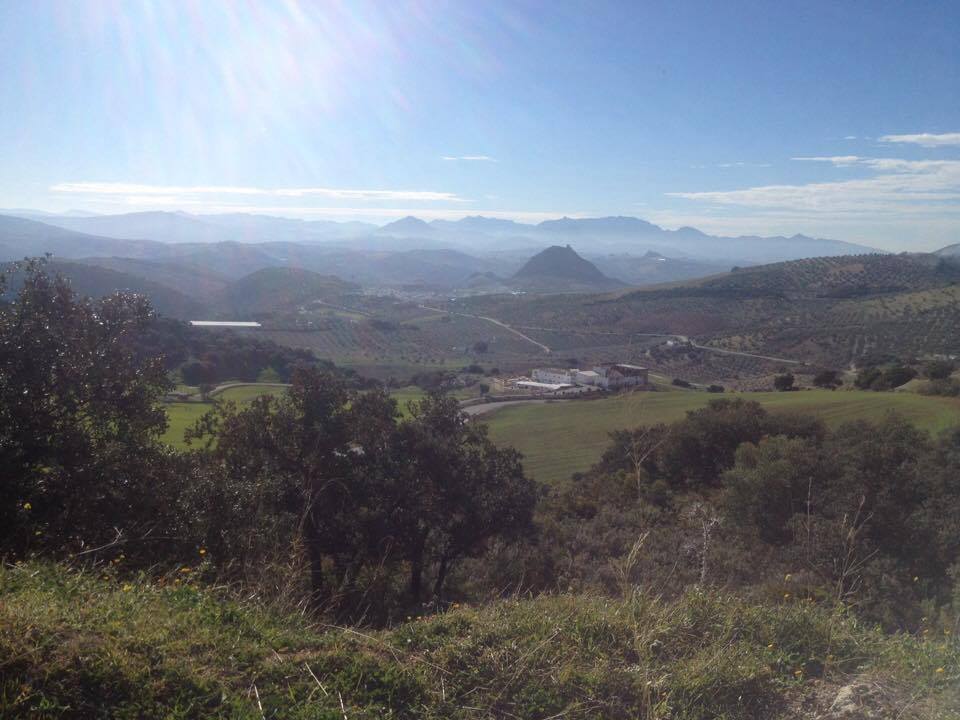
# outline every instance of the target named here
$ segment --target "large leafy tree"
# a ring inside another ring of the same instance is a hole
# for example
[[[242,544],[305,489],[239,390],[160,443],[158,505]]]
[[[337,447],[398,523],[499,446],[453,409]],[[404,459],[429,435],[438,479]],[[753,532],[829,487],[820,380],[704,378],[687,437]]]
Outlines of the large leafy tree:
[[[153,484],[164,452],[157,439],[167,423],[158,402],[168,383],[160,360],[138,358],[134,341],[153,318],[149,303],[139,295],[117,294],[98,300],[77,297],[63,277],[46,274],[43,261],[29,261],[20,268],[17,277],[21,284],[12,301],[0,307],[0,545],[14,554],[36,546],[71,548],[98,543],[152,517],[160,499]]]
[[[244,409],[224,404],[203,420],[190,437],[209,439],[208,461],[222,476],[229,500],[220,515],[223,522],[210,523],[208,529],[220,528],[207,542],[224,544],[240,528],[263,525],[263,518],[286,517],[287,540],[299,540],[307,554],[314,597],[316,601],[348,600],[363,570],[407,566],[409,574],[409,596],[417,603],[423,598],[423,575],[435,568],[433,592],[439,596],[451,565],[460,558],[481,552],[492,537],[512,537],[531,528],[536,486],[524,476],[517,452],[495,448],[482,427],[467,423],[455,400],[438,394],[414,405],[411,417],[401,421],[395,401],[381,391],[350,393],[337,377],[311,369],[297,372],[289,395],[279,398],[262,398]]]
[[[404,521],[398,529],[402,541],[402,550],[410,568],[410,597],[415,602],[422,600],[422,573],[429,564],[435,567],[433,597],[441,600],[445,580],[452,564],[458,560],[481,552],[492,537],[515,538],[531,531],[533,510],[537,499],[537,485],[524,475],[520,456],[515,450],[497,448],[488,437],[485,426],[467,421],[454,397],[433,394],[411,407],[411,418],[401,423],[397,433],[396,457],[402,460],[403,501],[411,507],[403,513]]]

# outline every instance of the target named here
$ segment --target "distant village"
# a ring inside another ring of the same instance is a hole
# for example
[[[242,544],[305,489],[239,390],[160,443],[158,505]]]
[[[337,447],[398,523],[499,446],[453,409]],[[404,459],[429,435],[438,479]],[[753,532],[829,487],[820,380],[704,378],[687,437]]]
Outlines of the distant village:
[[[517,389],[536,394],[561,393],[573,390],[581,392],[588,392],[592,390],[614,390],[630,387],[637,389],[646,389],[650,388],[648,368],[624,363],[605,363],[594,366],[590,369],[564,368],[533,368],[530,378],[524,377],[511,380],[510,384]]]

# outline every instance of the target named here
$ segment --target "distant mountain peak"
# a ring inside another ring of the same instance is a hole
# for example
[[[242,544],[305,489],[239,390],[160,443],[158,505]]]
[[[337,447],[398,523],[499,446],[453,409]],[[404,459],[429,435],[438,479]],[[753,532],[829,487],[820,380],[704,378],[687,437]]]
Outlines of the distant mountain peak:
[[[607,283],[613,281],[602,273],[594,264],[583,259],[569,244],[565,246],[551,246],[532,257],[524,265],[514,276],[515,279],[534,278],[549,278],[564,279],[582,283]]]
[[[413,216],[407,216],[400,219],[382,226],[379,231],[383,233],[392,234],[396,234],[401,233],[405,234],[414,233],[421,233],[430,234],[435,230],[429,224],[422,220]]]

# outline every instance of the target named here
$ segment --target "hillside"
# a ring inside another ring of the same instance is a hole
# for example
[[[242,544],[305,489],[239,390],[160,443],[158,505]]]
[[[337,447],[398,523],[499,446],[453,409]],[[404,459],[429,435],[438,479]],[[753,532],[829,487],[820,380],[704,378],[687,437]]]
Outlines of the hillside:
[[[532,297],[499,297],[473,298],[462,305],[471,312],[500,319],[547,343],[556,352],[601,342],[609,345],[616,335],[626,344],[634,333],[674,334],[694,339],[697,343],[720,349],[798,359],[806,363],[846,367],[870,356],[960,354],[960,337],[952,330],[960,325],[960,268],[933,255],[873,255],[809,259],[748,268],[709,278],[655,286],[613,294],[544,299]]]
[[[130,292],[146,296],[155,310],[163,315],[180,319],[196,318],[198,313],[202,313],[204,303],[196,298],[191,297],[172,288],[132,274],[97,266],[71,262],[54,261],[48,264],[48,271],[59,273],[68,278],[72,287],[78,294],[94,298],[99,298],[119,292]],[[16,291],[20,285],[20,275],[14,274],[11,280],[9,291]]]
[[[214,302],[224,312],[238,319],[260,314],[286,310],[294,310],[299,305],[315,300],[328,299],[360,290],[355,284],[345,282],[334,276],[321,275],[308,270],[278,267],[262,269],[233,282],[224,289]]]
[[[219,272],[199,265],[174,261],[141,259],[121,257],[90,257],[77,259],[77,263],[123,272],[172,289],[194,298],[205,300],[224,289],[231,280]]]
[[[732,268],[729,263],[705,261],[683,258],[669,257],[651,249],[641,256],[626,254],[615,254],[589,257],[599,270],[608,276],[625,282],[631,285],[638,286],[695,279],[727,272]]]
[[[714,592],[692,593],[670,603],[639,593],[623,601],[570,595],[506,601],[413,619],[384,632],[312,625],[301,613],[280,611],[197,584],[193,574],[117,581],[112,566],[103,577],[40,562],[0,568],[0,655],[9,660],[0,667],[0,712],[4,717],[273,718],[522,718],[727,718],[731,720],[863,717],[948,718],[956,702],[957,646],[905,635],[887,637],[844,614],[802,602],[753,604]],[[839,714],[839,698],[871,715]]]
[[[61,217],[57,216],[45,218],[46,223],[75,231],[119,239],[133,238],[169,243],[223,242],[235,239],[235,232],[230,229],[207,223],[200,217],[178,212],[149,211],[114,215],[107,215],[87,217]]]
[[[122,240],[69,230],[46,223],[19,217],[0,215],[0,260],[20,260],[26,257],[35,257],[50,253],[55,256],[70,259],[94,255],[122,255],[130,257],[163,257],[168,255],[167,248],[161,243],[136,240]]]
[[[594,290],[611,289],[623,284],[606,276],[592,263],[583,258],[568,245],[564,247],[558,246],[551,246],[531,258],[514,274],[512,279],[515,285],[527,290],[559,292],[582,292],[590,289]]]

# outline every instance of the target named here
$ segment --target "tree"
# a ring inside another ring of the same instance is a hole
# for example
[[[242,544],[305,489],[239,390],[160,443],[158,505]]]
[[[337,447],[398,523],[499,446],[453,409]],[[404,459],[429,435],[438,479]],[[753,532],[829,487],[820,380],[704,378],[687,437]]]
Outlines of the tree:
[[[491,537],[513,537],[531,528],[536,486],[524,476],[518,453],[494,447],[483,427],[466,421],[456,400],[439,393],[411,406],[411,418],[400,421],[396,402],[380,389],[360,394],[349,392],[335,376],[313,370],[298,370],[287,396],[259,398],[244,408],[226,402],[207,414],[188,437],[206,440],[214,462],[233,483],[231,507],[235,509],[235,530],[213,523],[228,536],[247,535],[270,519],[274,535],[283,541],[299,540],[307,552],[314,602],[338,598],[346,610],[360,574],[371,568],[395,568],[399,562],[407,563],[409,597],[416,603],[423,598],[422,580],[428,568],[436,568],[434,594],[440,596],[449,569],[459,558],[481,552]],[[241,547],[234,537],[232,547]]]
[[[140,296],[119,293],[96,301],[76,296],[65,278],[46,274],[42,261],[30,261],[20,268],[22,284],[13,302],[0,308],[0,546],[15,553],[39,546],[54,549],[93,546],[158,520],[165,506],[161,476],[167,452],[158,441],[167,419],[159,401],[170,384],[160,359],[140,358],[135,342],[154,317],[148,302]]]
[[[828,389],[834,389],[842,384],[842,380],[839,376],[838,370],[824,370],[817,373],[813,379],[813,384],[817,387]]]
[[[880,389],[879,387],[883,373],[881,369],[876,367],[869,366],[863,368],[858,372],[854,381],[855,388],[866,390],[869,389]]]
[[[763,438],[758,444],[746,443],[737,448],[735,466],[723,475],[724,503],[727,511],[738,527],[756,533],[764,541],[776,544],[784,543],[792,537],[787,524],[794,515],[812,510],[808,502],[821,494],[821,486],[827,483],[827,472],[818,456],[818,448],[809,439],[778,437]]]
[[[431,564],[436,566],[433,596],[441,600],[445,580],[450,568],[459,558],[479,554],[493,537],[512,539],[532,531],[532,516],[537,497],[536,484],[524,475],[519,453],[512,449],[497,448],[487,436],[486,426],[469,422],[454,398],[434,393],[411,407],[411,418],[401,423],[398,429],[397,459],[403,470],[405,522],[397,529],[410,570],[409,589],[411,600],[415,603],[422,599],[422,578],[425,568]]]
[[[955,369],[955,365],[953,361],[949,360],[934,360],[927,364],[924,370],[926,377],[932,380],[941,380],[949,378]]]
[[[793,390],[795,379],[791,373],[784,373],[786,374],[777,375],[774,379],[774,387],[776,390],[781,392]]]
[[[489,349],[489,344],[485,341],[478,341],[474,343],[473,348],[474,352],[478,354],[483,354],[487,353]]]
[[[901,386],[913,379],[917,375],[917,371],[910,367],[902,365],[894,365],[883,372],[883,379],[884,389],[893,389]]]

